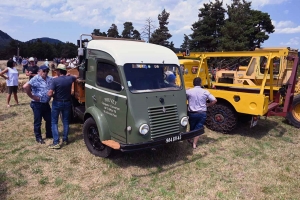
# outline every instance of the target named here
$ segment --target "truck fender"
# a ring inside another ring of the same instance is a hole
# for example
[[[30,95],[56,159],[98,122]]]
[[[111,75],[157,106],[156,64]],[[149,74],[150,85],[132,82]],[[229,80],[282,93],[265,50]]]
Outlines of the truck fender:
[[[84,116],[84,121],[90,117],[92,117],[96,123],[97,125],[99,136],[101,141],[108,140],[112,139],[111,138],[110,132],[107,120],[106,120],[105,116],[97,107],[93,106],[87,109]]]

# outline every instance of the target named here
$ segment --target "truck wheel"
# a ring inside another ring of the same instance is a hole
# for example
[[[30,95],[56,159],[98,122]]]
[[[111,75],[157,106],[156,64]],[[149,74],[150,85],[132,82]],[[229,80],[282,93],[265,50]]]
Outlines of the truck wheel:
[[[236,127],[237,123],[237,113],[231,105],[223,103],[218,103],[213,106],[209,107],[208,108],[207,113],[206,126],[210,129],[219,132],[226,133],[230,133]]]
[[[292,111],[287,113],[287,118],[291,125],[292,124],[294,127],[299,128],[300,128],[300,94],[299,94],[295,96],[293,100],[292,107]]]
[[[84,122],[83,129],[84,140],[87,147],[90,152],[91,153],[96,156],[103,157],[107,157],[111,154],[112,150],[111,148],[103,144],[100,140],[97,126],[93,118],[89,118]]]

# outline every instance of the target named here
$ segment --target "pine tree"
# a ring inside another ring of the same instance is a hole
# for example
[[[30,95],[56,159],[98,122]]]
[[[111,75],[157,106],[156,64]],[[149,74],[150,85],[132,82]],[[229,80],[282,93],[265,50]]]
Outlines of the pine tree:
[[[139,40],[141,40],[140,33],[136,30],[134,28],[132,22],[126,22],[122,25],[124,25],[124,29],[122,33],[122,37],[125,38],[129,38]]]
[[[112,24],[110,28],[108,29],[107,33],[107,37],[119,38],[120,37],[119,34],[117,26],[118,25]]]
[[[179,47],[184,50],[189,49],[190,49],[189,45],[190,41],[189,36],[185,34],[184,35],[184,40],[181,46]]]
[[[256,47],[260,47],[261,43],[262,43],[270,37],[266,34],[274,33],[274,26],[273,26],[269,15],[260,11],[254,10],[251,9],[251,2],[247,2],[246,0],[233,0],[232,5],[227,5],[228,11],[228,18],[225,23],[225,24],[221,31],[223,35],[222,42],[222,49],[226,51],[233,51],[252,50]]]
[[[216,2],[204,3],[204,8],[200,8],[198,16],[199,20],[192,25],[192,29],[193,33],[190,35],[191,39],[189,43],[190,48],[194,51],[215,51],[220,49],[221,28],[225,22],[225,14],[226,10],[221,6],[223,6],[223,2],[219,0],[214,0]]]
[[[158,15],[159,24],[159,28],[155,30],[152,34],[150,39],[149,42],[152,43],[164,46],[170,48],[170,42],[168,41],[172,36],[169,32],[169,30],[167,26],[169,24],[168,19],[170,14],[169,13],[164,10],[166,9],[164,9],[161,14]]]

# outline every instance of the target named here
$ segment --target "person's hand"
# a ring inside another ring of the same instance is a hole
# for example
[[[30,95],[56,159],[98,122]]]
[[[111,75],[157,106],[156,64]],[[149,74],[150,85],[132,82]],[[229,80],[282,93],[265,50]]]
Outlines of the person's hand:
[[[31,98],[35,101],[40,102],[40,97],[36,96],[34,96]]]

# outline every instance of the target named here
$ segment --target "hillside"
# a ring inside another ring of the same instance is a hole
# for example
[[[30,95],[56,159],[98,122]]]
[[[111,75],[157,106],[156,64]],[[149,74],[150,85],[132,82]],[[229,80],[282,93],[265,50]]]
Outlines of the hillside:
[[[4,47],[9,44],[9,42],[14,38],[12,38],[6,33],[0,30],[0,49]]]
[[[38,38],[27,41],[28,42],[37,42],[35,41],[40,40],[44,43],[48,43],[52,44],[63,43],[63,42],[59,40],[46,37],[42,37],[44,38]]]

